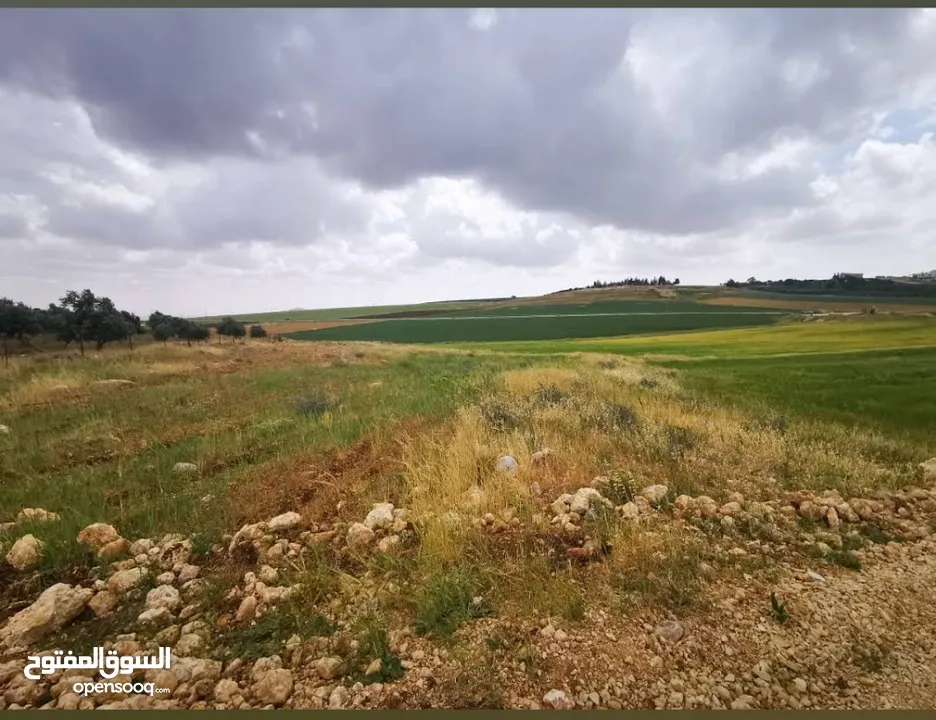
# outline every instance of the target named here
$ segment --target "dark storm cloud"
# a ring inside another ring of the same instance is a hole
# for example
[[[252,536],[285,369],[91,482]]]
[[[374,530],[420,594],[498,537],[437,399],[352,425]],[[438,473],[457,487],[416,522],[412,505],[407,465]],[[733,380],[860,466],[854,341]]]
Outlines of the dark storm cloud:
[[[758,153],[783,138],[841,139],[866,120],[865,113],[928,71],[923,50],[908,39],[911,10],[750,10],[746,11],[506,10],[486,33],[470,28],[466,10],[135,10],[6,10],[0,28],[0,81],[53,97],[74,97],[86,107],[98,134],[159,160],[238,156],[263,160],[292,153],[312,153],[335,172],[379,188],[399,186],[424,176],[473,177],[526,208],[569,212],[590,223],[668,233],[702,232],[740,225],[749,218],[812,202],[804,173],[780,168],[753,178],[725,179],[713,171],[728,152]],[[660,63],[677,62],[682,51],[694,58],[669,89],[674,106],[663,116],[653,109],[648,88],[664,87],[653,63],[639,83],[626,61],[628,50],[650,41]],[[671,29],[679,27],[690,46],[672,47]],[[278,234],[259,220],[250,232],[262,237]],[[252,227],[239,211],[236,223]],[[219,231],[231,220],[217,219]]]

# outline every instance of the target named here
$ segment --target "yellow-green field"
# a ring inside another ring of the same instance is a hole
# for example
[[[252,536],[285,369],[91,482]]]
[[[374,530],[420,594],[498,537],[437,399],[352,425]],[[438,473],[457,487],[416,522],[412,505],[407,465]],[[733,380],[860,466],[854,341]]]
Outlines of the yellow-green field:
[[[641,356],[661,356],[694,358],[709,357],[731,358],[753,356],[814,353],[837,353],[878,349],[893,349],[936,346],[936,318],[896,318],[876,316],[829,320],[825,322],[793,320],[782,324],[761,327],[608,338],[532,342],[460,343],[455,346],[470,349],[482,349],[518,353],[608,353]]]

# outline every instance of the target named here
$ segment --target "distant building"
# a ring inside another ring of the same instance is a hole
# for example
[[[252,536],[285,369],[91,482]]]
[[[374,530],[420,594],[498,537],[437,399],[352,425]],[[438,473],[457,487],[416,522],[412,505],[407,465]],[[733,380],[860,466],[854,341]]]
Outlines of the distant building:
[[[838,273],[840,277],[859,279],[863,279],[863,273]]]

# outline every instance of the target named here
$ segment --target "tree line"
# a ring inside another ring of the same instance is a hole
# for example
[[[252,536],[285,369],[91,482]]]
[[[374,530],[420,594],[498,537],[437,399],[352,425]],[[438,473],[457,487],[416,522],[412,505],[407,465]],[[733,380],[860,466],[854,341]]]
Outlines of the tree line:
[[[808,279],[760,280],[753,277],[741,282],[730,279],[722,285],[726,287],[740,288],[790,294],[864,295],[871,297],[936,297],[936,283],[920,282],[903,282],[887,278],[865,278],[838,272],[830,278],[820,280]]]
[[[662,275],[657,277],[647,278],[630,277],[617,281],[605,281],[597,280],[587,287],[575,287],[557,291],[557,293],[571,292],[589,289],[599,289],[630,286],[651,286],[655,287],[670,286],[678,286],[680,283],[679,277],[671,280]]]
[[[154,339],[166,343],[170,340],[185,341],[190,347],[193,342],[208,342],[213,327],[220,341],[222,337],[230,337],[232,342],[246,337],[257,338],[267,337],[267,331],[260,325],[246,326],[230,316],[215,324],[204,324],[159,312],[152,313],[144,324],[139,316],[127,311],[118,309],[110,298],[96,295],[89,289],[79,292],[70,290],[56,303],[51,303],[45,308],[37,308],[0,296],[0,337],[3,343],[4,361],[8,363],[9,343],[16,339],[24,348],[37,336],[51,336],[65,345],[77,344],[83,357],[86,344],[93,344],[98,351],[108,343],[125,341],[132,351],[134,336],[150,332]]]

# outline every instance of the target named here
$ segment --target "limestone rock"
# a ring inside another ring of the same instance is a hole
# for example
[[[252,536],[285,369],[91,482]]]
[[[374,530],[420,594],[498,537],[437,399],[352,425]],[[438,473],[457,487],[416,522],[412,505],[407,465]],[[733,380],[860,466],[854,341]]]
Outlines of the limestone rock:
[[[823,509],[815,503],[809,500],[805,500],[800,503],[798,510],[799,515],[807,520],[818,521],[823,517],[824,513]]]
[[[182,606],[182,600],[179,591],[171,585],[162,585],[149,591],[146,597],[145,606],[147,609],[160,608],[164,608],[170,612],[175,612]]]
[[[279,572],[274,568],[268,565],[263,565],[258,572],[258,579],[266,585],[275,585],[279,580]]]
[[[267,523],[268,531],[275,534],[285,533],[301,527],[303,521],[301,515],[295,512],[287,512],[270,519]]]
[[[249,595],[242,600],[235,615],[236,622],[241,623],[245,623],[250,621],[255,617],[257,608],[257,600],[255,596]]]
[[[115,528],[109,524],[101,523],[95,523],[84,528],[77,536],[77,542],[83,544],[88,545],[94,549],[99,550],[110,543],[121,539]]]
[[[703,518],[714,518],[718,512],[718,506],[714,499],[705,495],[700,495],[695,500],[695,505],[699,512]]]
[[[225,678],[218,682],[214,689],[214,696],[215,700],[221,703],[230,703],[235,695],[241,694],[238,683],[233,680]]]
[[[136,567],[131,569],[121,570],[113,574],[107,581],[107,588],[112,592],[120,595],[139,585],[147,574],[144,568]]]
[[[543,696],[543,704],[552,709],[559,710],[570,710],[574,708],[574,701],[568,697],[564,691],[556,689],[552,689]]]
[[[720,514],[725,517],[736,518],[742,514],[743,510],[739,503],[732,501],[733,502],[728,502],[721,506],[719,510]]]
[[[263,703],[276,706],[281,706],[288,700],[293,691],[293,679],[291,671],[284,669],[275,669],[264,674],[252,687],[254,696]]]
[[[185,563],[183,566],[178,575],[178,580],[180,584],[184,584],[198,577],[201,569],[197,566]]]
[[[400,537],[397,535],[391,535],[381,539],[378,544],[378,550],[383,553],[389,553],[400,544]]]
[[[673,620],[664,620],[658,624],[654,630],[654,634],[661,639],[671,643],[678,642],[684,636],[685,632],[684,628],[680,622]]]
[[[316,671],[321,678],[325,680],[331,680],[341,675],[344,670],[344,664],[341,658],[337,657],[324,657],[316,662],[315,667]]]
[[[393,512],[395,507],[390,503],[376,503],[364,519],[363,525],[369,529],[375,530],[388,528],[393,523],[394,519]]]
[[[5,557],[6,562],[17,570],[22,571],[29,569],[37,565],[41,560],[42,554],[45,544],[30,533],[19,538],[13,545]]]
[[[204,649],[205,643],[203,636],[193,633],[188,633],[182,635],[175,647],[174,653],[183,656],[188,656],[195,655]]]
[[[145,626],[164,627],[172,623],[173,617],[170,611],[164,607],[155,607],[146,610],[139,615],[137,619],[139,624]]]
[[[668,492],[668,486],[660,484],[655,484],[645,488],[638,494],[652,505],[660,504],[666,496]]]
[[[132,543],[129,550],[129,554],[135,557],[142,554],[147,554],[155,545],[152,539],[144,538],[136,540]]]
[[[362,523],[354,523],[349,528],[347,534],[347,541],[350,546],[354,548],[360,548],[367,547],[375,541],[376,537],[375,532]]]
[[[340,685],[333,689],[329,696],[329,709],[334,710],[342,709],[347,705],[349,698],[349,694],[348,689]]]
[[[83,611],[94,594],[93,590],[58,583],[45,590],[35,602],[9,619],[0,632],[0,646],[12,647],[27,646],[48,634],[59,630]]]
[[[509,455],[499,457],[495,464],[495,470],[498,472],[515,473],[518,469],[518,464],[515,458]]]
[[[591,508],[593,503],[600,502],[604,500],[600,492],[594,488],[584,487],[576,491],[573,495],[569,507],[569,511],[583,515]]]
[[[94,613],[96,617],[102,617],[108,615],[119,603],[119,596],[108,590],[103,590],[95,594],[88,603],[88,605]]]
[[[97,555],[99,559],[106,561],[110,561],[128,553],[131,545],[129,541],[123,538],[118,539],[107,543],[98,549]]]
[[[925,482],[936,483],[936,456],[924,462],[919,465],[923,475],[923,479]]]
[[[640,514],[638,506],[633,502],[629,502],[617,508],[617,511],[622,519],[637,520]]]
[[[42,508],[24,508],[18,512],[15,518],[16,522],[33,521],[56,521],[60,520],[60,515],[56,513],[48,511]]]
[[[186,462],[177,462],[173,468],[173,472],[177,474],[184,475],[194,474],[198,472],[198,466],[192,463]]]

